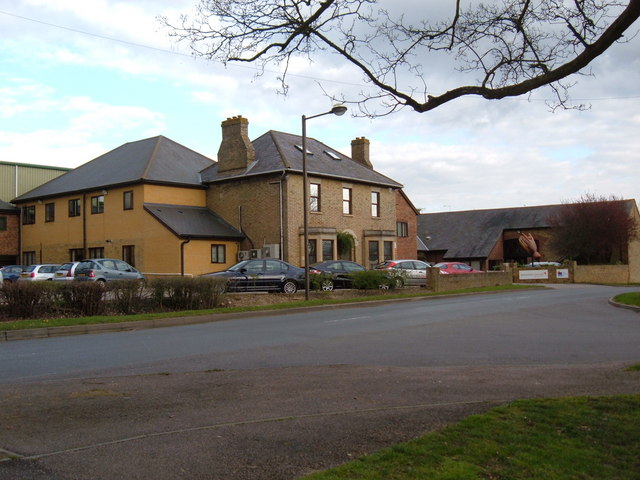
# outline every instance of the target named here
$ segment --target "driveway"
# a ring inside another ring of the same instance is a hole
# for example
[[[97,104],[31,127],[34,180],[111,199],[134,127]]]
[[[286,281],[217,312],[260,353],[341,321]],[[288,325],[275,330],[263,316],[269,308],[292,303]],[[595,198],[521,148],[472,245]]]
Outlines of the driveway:
[[[166,370],[152,369],[153,373],[90,375],[1,384],[0,389],[0,448],[15,460],[0,462],[0,479],[41,480],[104,479],[293,479],[317,470],[321,470],[442,427],[467,416],[516,399],[576,395],[640,394],[640,372],[625,371],[626,361],[493,365],[475,361],[455,366],[408,365],[361,364],[297,364],[290,360],[286,366],[278,366],[269,358],[264,367],[218,368],[183,371],[162,363]],[[640,324],[639,314],[616,309],[614,315],[628,329]],[[148,349],[154,346],[140,343],[137,348]],[[407,363],[411,356],[409,351],[401,363]],[[356,332],[364,343],[367,334]]]

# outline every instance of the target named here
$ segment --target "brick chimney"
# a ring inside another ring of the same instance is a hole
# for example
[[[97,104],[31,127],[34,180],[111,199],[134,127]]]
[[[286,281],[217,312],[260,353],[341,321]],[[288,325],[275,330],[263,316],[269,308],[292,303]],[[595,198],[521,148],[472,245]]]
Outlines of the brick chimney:
[[[356,137],[351,143],[352,150],[351,159],[371,169],[373,168],[370,160],[369,151],[370,141],[364,137]]]
[[[255,150],[248,136],[248,119],[239,116],[228,118],[222,122],[222,140],[218,152],[218,173],[234,170],[246,169],[249,164],[255,160]]]

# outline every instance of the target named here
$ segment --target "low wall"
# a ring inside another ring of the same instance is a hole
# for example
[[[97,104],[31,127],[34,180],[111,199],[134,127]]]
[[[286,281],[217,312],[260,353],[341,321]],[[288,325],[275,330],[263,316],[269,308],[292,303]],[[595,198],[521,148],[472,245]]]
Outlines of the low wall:
[[[512,275],[511,271],[496,271],[466,274],[440,274],[439,269],[431,267],[427,276],[427,288],[432,291],[439,292],[471,288],[496,286],[512,284]]]
[[[630,271],[628,265],[580,265],[575,267],[575,283],[596,283],[619,284],[625,284],[630,283]]]

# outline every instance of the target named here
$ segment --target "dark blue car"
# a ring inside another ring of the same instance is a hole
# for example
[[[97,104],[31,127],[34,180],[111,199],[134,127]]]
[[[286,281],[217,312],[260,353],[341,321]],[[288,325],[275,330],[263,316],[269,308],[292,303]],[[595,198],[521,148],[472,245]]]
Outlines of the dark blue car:
[[[203,275],[203,276],[218,277],[227,279],[227,289],[234,292],[255,291],[279,291],[289,294],[295,293],[304,283],[304,269],[292,265],[286,262],[276,259],[254,259],[242,261],[223,271]]]

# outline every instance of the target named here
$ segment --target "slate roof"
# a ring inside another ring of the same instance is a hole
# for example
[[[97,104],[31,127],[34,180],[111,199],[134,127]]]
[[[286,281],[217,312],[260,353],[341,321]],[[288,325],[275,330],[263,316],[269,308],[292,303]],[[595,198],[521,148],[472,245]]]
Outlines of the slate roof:
[[[302,146],[302,136],[275,131],[269,131],[252,142],[256,153],[256,159],[245,171],[232,175],[218,176],[217,165],[211,166],[202,172],[202,180],[206,183],[277,172],[302,172],[302,151],[295,145]],[[353,160],[321,142],[311,138],[307,138],[307,168],[308,174],[383,186],[395,188],[402,188],[401,184]]]
[[[30,201],[65,194],[138,183],[148,183],[171,184],[190,187],[203,187],[199,172],[214,163],[214,161],[163,136],[159,136],[127,143],[88,162],[16,198],[13,202]]]
[[[209,209],[202,207],[150,203],[145,203],[144,208],[153,216],[177,236],[184,238],[217,238],[236,239],[241,240],[246,236]]]
[[[20,211],[16,206],[4,201],[0,200],[0,212],[11,213],[17,213]]]
[[[495,245],[501,238],[503,231],[508,230],[550,228],[549,218],[561,205],[541,206],[448,212],[422,214],[418,216],[418,235],[429,251],[446,251],[444,259],[460,258],[487,258]]]

